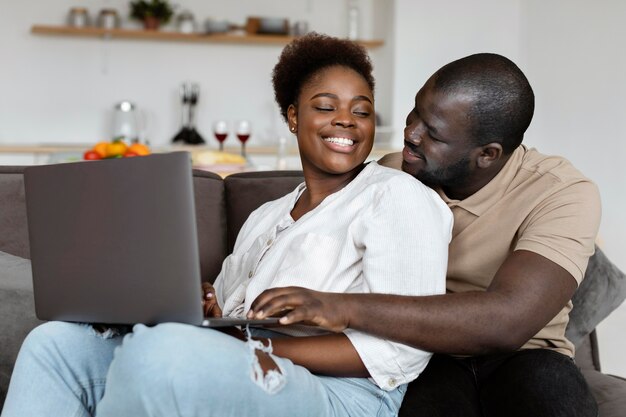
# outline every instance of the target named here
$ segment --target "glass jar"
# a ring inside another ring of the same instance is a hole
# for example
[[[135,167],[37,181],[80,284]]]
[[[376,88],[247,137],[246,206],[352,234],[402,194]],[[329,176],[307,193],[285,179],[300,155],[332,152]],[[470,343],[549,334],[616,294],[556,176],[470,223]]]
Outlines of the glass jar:
[[[196,23],[194,15],[188,11],[183,11],[177,16],[176,20],[176,24],[177,28],[180,33],[191,34],[196,32]]]
[[[117,11],[114,9],[102,9],[99,14],[97,20],[97,26],[100,28],[107,29],[107,30],[119,28],[120,26],[120,18]]]
[[[113,123],[112,136],[114,140],[122,140],[128,143],[135,143],[139,141],[139,134],[137,110],[135,105],[129,101],[123,101],[114,105]]]
[[[79,28],[86,27],[90,25],[90,19],[86,8],[79,7],[71,8],[68,14],[67,22],[69,26]]]

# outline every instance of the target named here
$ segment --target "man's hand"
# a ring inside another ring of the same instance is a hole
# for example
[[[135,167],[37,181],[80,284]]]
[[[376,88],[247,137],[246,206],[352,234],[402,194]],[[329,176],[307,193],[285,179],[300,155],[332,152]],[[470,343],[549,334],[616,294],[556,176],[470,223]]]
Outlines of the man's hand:
[[[222,317],[222,311],[220,307],[217,302],[214,288],[211,284],[207,282],[202,282],[202,303],[204,315],[206,317]]]
[[[345,311],[346,306],[343,300],[343,294],[337,293],[327,293],[315,291],[299,287],[285,287],[266,290],[255,299],[247,315],[249,319],[257,318],[276,317],[281,316],[280,323],[286,325],[300,322],[304,324],[315,325],[333,332],[341,332],[349,326],[348,316]]]

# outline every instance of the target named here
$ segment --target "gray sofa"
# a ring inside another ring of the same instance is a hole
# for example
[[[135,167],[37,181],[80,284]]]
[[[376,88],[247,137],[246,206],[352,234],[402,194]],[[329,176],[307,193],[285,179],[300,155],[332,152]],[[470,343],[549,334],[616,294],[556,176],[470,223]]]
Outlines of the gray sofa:
[[[21,343],[28,331],[39,323],[34,315],[30,269],[28,237],[23,184],[23,167],[0,167],[0,408],[3,403],[15,359]],[[231,175],[224,180],[211,172],[193,170],[202,279],[212,282],[219,271],[223,259],[231,250],[238,232],[250,212],[264,202],[278,197],[290,191],[303,180],[301,172],[285,171],[246,173]],[[602,252],[598,251],[591,260],[586,278],[576,294],[567,335],[577,344],[576,361],[586,377],[599,404],[601,417],[626,417],[626,380],[601,373],[595,326],[626,298],[626,277],[608,261]]]

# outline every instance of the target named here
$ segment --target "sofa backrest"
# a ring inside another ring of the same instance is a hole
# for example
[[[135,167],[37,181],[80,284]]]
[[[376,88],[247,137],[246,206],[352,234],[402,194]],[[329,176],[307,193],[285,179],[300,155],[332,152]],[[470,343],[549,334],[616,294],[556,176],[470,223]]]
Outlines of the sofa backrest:
[[[196,217],[201,276],[203,281],[213,282],[221,270],[222,262],[228,253],[227,248],[227,234],[226,230],[227,224],[226,217],[224,180],[219,176],[210,172],[198,170],[193,170],[193,180]]]
[[[298,171],[268,171],[241,173],[230,175],[224,179],[212,173],[193,169],[195,202],[202,280],[213,282],[219,273],[221,269],[223,259],[232,251],[238,233],[251,212],[266,202],[280,197],[290,192],[304,180],[302,172]]]
[[[301,171],[273,171],[242,173],[231,175],[224,180],[216,174],[201,170],[193,170],[193,179],[202,280],[213,282],[221,269],[223,258],[231,252],[239,230],[251,212],[265,202],[275,199],[292,191],[303,179]],[[0,251],[12,254],[24,258],[30,259],[23,176],[25,167],[14,167],[0,166]]]
[[[268,201],[276,199],[293,191],[304,179],[302,171],[265,171],[263,172],[251,172],[234,174],[225,178],[226,202],[227,219],[228,223],[227,230],[228,253],[232,252],[239,231],[252,211]]]
[[[24,193],[23,173],[24,167],[0,166],[0,251],[1,251],[24,258],[30,259],[30,254],[28,238],[26,211]]]

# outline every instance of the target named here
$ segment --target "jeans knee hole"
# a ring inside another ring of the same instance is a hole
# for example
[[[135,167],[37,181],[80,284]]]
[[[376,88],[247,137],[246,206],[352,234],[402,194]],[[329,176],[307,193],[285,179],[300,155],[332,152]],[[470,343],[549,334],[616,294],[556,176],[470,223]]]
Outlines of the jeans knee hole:
[[[257,356],[257,351],[270,355],[272,352],[271,340],[269,346],[265,347],[260,340],[249,339],[246,343],[249,349],[251,369],[251,379],[266,392],[269,394],[276,394],[283,388],[286,382],[285,376],[278,364],[274,361],[275,368],[268,370],[264,372]]]

